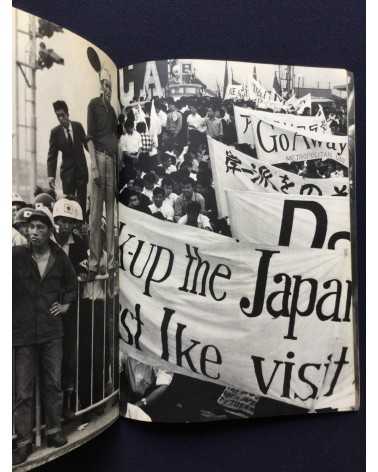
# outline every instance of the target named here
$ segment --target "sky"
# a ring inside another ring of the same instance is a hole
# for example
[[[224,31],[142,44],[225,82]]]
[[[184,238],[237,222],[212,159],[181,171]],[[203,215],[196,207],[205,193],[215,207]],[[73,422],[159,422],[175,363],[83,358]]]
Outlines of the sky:
[[[294,69],[296,76],[300,75],[304,80],[304,87],[317,87],[319,82],[319,88],[328,88],[330,82],[332,86],[337,85],[346,84],[346,71],[341,69],[320,68],[295,66]],[[223,84],[225,67],[225,61],[199,60],[191,60],[196,70],[196,75],[212,90],[216,91],[216,86],[217,80],[222,88]],[[266,89],[270,90],[273,85],[274,73],[278,70],[278,66],[269,64],[256,64],[257,77]],[[246,78],[252,74],[254,63],[228,61],[235,80],[242,83]]]

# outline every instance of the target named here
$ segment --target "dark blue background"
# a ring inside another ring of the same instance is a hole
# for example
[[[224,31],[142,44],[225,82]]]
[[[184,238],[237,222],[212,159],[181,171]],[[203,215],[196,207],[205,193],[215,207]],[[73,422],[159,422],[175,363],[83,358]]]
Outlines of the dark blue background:
[[[361,360],[362,406],[361,412],[258,420],[254,422],[167,426],[138,424],[122,420],[88,444],[49,465],[43,466],[44,471],[66,471],[70,468],[86,471],[155,471],[191,471],[200,472],[252,470],[282,472],[358,472],[364,470],[365,444],[365,255],[365,3],[360,0],[194,0],[18,0],[13,2],[14,6],[51,20],[87,38],[110,55],[119,66],[150,59],[182,57],[245,60],[256,62],[347,68],[355,73],[356,97],[358,251],[359,267],[359,319]]]

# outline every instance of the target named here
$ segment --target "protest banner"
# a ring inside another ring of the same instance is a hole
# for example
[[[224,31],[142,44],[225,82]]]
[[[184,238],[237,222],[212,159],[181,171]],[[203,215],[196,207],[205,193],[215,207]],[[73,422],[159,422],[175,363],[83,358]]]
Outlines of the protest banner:
[[[253,148],[255,146],[251,116],[252,114],[263,120],[279,126],[294,128],[305,131],[324,134],[330,134],[329,128],[326,121],[324,114],[318,114],[315,116],[300,116],[282,113],[276,113],[254,110],[251,108],[234,106],[234,112],[238,143],[245,143],[250,144]]]
[[[241,390],[310,409],[325,408],[351,409],[355,407],[354,361],[352,295],[348,255],[345,251],[311,250],[292,250],[285,248],[266,248],[236,241],[221,235],[187,226],[164,221],[120,205],[120,334],[123,346],[129,355],[144,362],[170,371],[237,388]]]
[[[266,244],[274,246],[288,246],[292,248],[319,248],[330,249],[350,247],[350,211],[348,198],[338,198],[323,196],[288,195],[245,191],[226,191],[231,229],[234,238],[254,244]]]
[[[312,102],[310,93],[309,93],[304,96],[300,98],[299,98],[292,104],[296,110],[298,114],[302,114],[305,110],[305,109],[309,109],[311,113],[311,110]]]
[[[227,100],[248,100],[249,98],[249,90],[247,85],[245,85],[237,84],[239,85],[229,84],[226,91],[225,98]]]
[[[277,124],[252,112],[250,117],[256,150],[258,158],[272,164],[296,162],[318,159],[324,160],[331,159],[349,168],[349,159],[348,140],[347,136],[342,136],[318,133],[313,132]]]
[[[270,165],[263,161],[251,157],[233,148],[213,139],[208,137],[209,150],[218,210],[220,217],[229,216],[225,189],[236,190],[249,190],[257,192],[282,193],[282,194],[344,196],[349,195],[349,183],[347,178],[308,179]]]

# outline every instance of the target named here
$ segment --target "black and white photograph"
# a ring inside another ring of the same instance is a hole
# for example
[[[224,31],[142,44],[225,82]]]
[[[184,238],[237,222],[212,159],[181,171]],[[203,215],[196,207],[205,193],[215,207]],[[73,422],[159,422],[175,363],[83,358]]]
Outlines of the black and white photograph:
[[[13,9],[13,157],[12,231],[13,297],[13,438],[13,465],[15,470],[29,470],[61,455],[86,442],[112,424],[119,415],[118,400],[118,217],[117,212],[118,146],[117,123],[118,118],[117,71],[109,57],[86,40],[51,22],[19,10]]]
[[[352,258],[351,248],[354,150],[354,109],[353,76],[345,70],[216,60],[170,59],[127,65],[119,70],[119,97],[121,102],[119,152],[120,280],[120,409],[124,417],[149,422],[204,422],[231,419],[358,410],[359,395]]]

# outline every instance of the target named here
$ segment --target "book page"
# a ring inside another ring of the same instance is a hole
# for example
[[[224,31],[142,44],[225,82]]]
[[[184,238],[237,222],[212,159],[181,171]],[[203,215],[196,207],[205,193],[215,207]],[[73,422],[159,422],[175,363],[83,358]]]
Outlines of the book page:
[[[61,455],[86,442],[112,424],[119,415],[118,396],[118,260],[117,165],[117,119],[119,111],[116,67],[106,54],[88,41],[49,21],[15,9],[13,13],[14,38],[13,153],[12,237],[13,251],[13,464],[17,470],[29,470]]]
[[[120,373],[121,411],[125,417],[143,421],[190,422],[355,410],[358,406],[358,372],[355,321],[356,311],[353,300],[356,281],[352,276],[353,219],[350,212],[353,199],[354,134],[348,131],[353,111],[351,75],[344,70],[228,61],[173,59],[127,65],[119,71],[119,92],[122,105],[123,134],[120,139]]]

